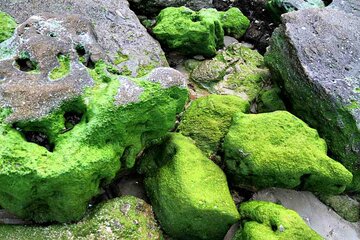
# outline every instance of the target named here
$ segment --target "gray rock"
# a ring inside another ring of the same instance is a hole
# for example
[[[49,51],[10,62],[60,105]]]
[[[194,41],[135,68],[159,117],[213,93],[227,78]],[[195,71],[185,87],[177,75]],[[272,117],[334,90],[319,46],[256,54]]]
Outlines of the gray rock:
[[[360,64],[360,17],[333,9],[327,8],[323,9],[310,9],[291,13],[283,15],[282,24],[275,31],[272,37],[271,45],[264,59],[290,101],[294,113],[320,132],[321,137],[325,139],[335,159],[343,163],[354,175],[353,185],[348,188],[354,191],[360,191]]]
[[[333,8],[344,11],[348,13],[351,13],[355,15],[360,16],[360,1],[356,0],[333,0],[331,4],[327,7],[332,8]]]
[[[344,220],[320,201],[310,192],[300,192],[292,190],[288,190],[275,188],[270,188],[256,193],[253,197],[254,200],[261,200],[279,203],[285,207],[296,211],[305,221],[310,227],[327,240],[353,240],[360,239],[360,223],[351,223]]]
[[[145,69],[154,68],[160,66],[168,66],[167,62],[159,44],[149,35],[136,16],[130,9],[126,0],[111,0],[95,1],[79,0],[75,1],[67,0],[62,1],[52,0],[35,0],[31,1],[25,0],[2,0],[0,3],[0,10],[9,13],[16,19],[18,23],[22,23],[31,16],[44,12],[49,12],[62,15],[71,14],[78,14],[88,19],[92,24],[99,43],[107,57],[121,70],[125,68],[130,70],[133,76]]]

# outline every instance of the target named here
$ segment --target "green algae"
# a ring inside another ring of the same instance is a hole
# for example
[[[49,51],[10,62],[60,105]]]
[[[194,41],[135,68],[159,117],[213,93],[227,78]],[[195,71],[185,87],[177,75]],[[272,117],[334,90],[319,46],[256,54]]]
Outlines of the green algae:
[[[140,173],[145,174],[145,186],[157,217],[165,232],[176,239],[223,239],[230,226],[239,220],[239,215],[229,191],[225,175],[219,167],[206,157],[202,153],[194,144],[192,140],[177,133],[166,136],[163,141],[159,142],[145,152],[139,170]]]
[[[94,239],[120,239],[133,240],[156,239],[162,239],[162,234],[157,225],[150,206],[142,200],[136,198],[131,196],[125,196],[120,198],[114,199],[101,204],[90,210],[80,222],[71,224],[42,226],[26,226],[0,225],[0,239],[15,240],[25,240],[34,239],[38,240],[61,239],[75,239],[79,240]]]
[[[356,222],[360,220],[360,205],[357,201],[353,199],[348,196],[344,195],[332,196],[326,195],[324,196],[319,196],[319,199],[323,202],[328,206],[332,208],[336,213],[344,219],[350,222]]]
[[[71,70],[71,66],[70,57],[69,55],[63,55],[61,54],[57,56],[59,66],[53,69],[49,74],[49,78],[52,80],[58,80],[65,77],[69,74]]]
[[[17,25],[16,21],[9,15],[7,13],[0,11],[0,43],[10,38],[13,34]]]
[[[184,114],[183,118],[179,127],[179,131],[184,135],[193,139],[198,147],[208,156],[216,153],[220,149],[221,141],[226,134],[230,126],[233,115],[238,112],[249,112],[249,103],[236,96],[226,95],[211,95],[194,100]]]
[[[239,210],[241,217],[241,227],[232,240],[249,240],[247,239],[256,240],[298,240],[302,239],[313,240],[321,240],[323,238],[310,228],[298,214],[294,211],[277,204],[269,202],[257,201],[249,201],[251,202],[246,202],[240,205]]]
[[[129,56],[121,53],[122,52],[118,51],[115,58],[114,63],[116,65],[118,65],[129,60]]]
[[[158,16],[156,26],[152,29],[157,39],[166,47],[183,53],[189,55],[203,55],[207,57],[210,57],[215,55],[217,49],[223,47],[224,43],[224,31],[236,37],[241,37],[249,26],[250,22],[238,9],[232,8],[226,12],[219,12],[214,9],[203,9],[198,12],[195,12],[188,8],[184,7],[169,7],[162,10]]]
[[[257,112],[261,113],[277,111],[278,110],[286,110],[284,103],[280,97],[280,93],[281,91],[278,87],[274,87],[269,89],[264,90],[260,93],[259,98],[257,102]]]
[[[344,191],[347,185],[351,183],[352,175],[344,166],[327,156],[327,149],[325,141],[320,138],[316,130],[311,128],[299,119],[287,112],[283,111],[275,111],[277,112],[258,114],[246,114],[240,113],[233,119],[233,123],[224,141],[225,160],[229,174],[235,185],[255,189],[260,189],[271,187],[293,188],[322,193],[334,194],[338,194]]]

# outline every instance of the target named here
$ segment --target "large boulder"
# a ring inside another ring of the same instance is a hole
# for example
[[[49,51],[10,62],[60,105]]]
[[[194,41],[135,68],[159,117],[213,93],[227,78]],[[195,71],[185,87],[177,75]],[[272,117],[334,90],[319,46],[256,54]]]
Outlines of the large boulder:
[[[78,15],[68,15],[62,16],[45,14],[33,16],[17,28],[15,36],[0,45],[0,73],[1,77],[0,86],[0,163],[0,206],[19,216],[40,222],[51,221],[67,222],[80,219],[83,215],[90,199],[99,193],[99,187],[108,183],[119,173],[134,166],[136,156],[149,141],[162,136],[174,125],[177,113],[181,112],[188,97],[187,91],[184,87],[185,80],[181,73],[169,68],[157,68],[143,78],[133,78],[121,76],[122,72],[103,60],[94,60],[94,65],[88,65],[88,56],[79,53],[78,46],[82,46],[97,55],[96,59],[103,58],[103,52],[93,33],[91,25],[88,20]]]
[[[320,136],[326,140],[333,158],[343,163],[354,175],[353,183],[349,190],[360,191],[360,68],[360,52],[360,18],[351,14],[329,8],[323,9],[312,9],[294,12],[284,15],[280,26],[273,34],[270,47],[265,57],[265,61],[279,81],[288,99],[293,112],[319,131]]]
[[[323,238],[310,228],[298,214],[294,210],[287,209],[280,205],[271,202],[257,201],[249,201],[240,205],[239,210],[242,220],[242,227],[236,234],[232,240],[249,240],[247,239],[256,240],[298,240],[302,239],[313,240],[321,240]]]
[[[360,2],[357,0],[332,0],[330,5],[327,7],[344,11],[344,12],[353,14],[359,17],[360,17]]]
[[[217,165],[203,155],[201,151],[194,144],[192,140],[180,134],[170,134],[160,143],[154,146],[145,153],[140,166],[140,172],[145,174],[145,185],[153,207],[159,221],[165,232],[175,239],[222,239],[232,224],[236,223],[239,219],[239,214],[233,201],[229,191],[225,175]]]
[[[22,226],[0,225],[0,239],[13,240],[25,240],[34,239],[38,240],[61,239],[113,239],[136,240],[159,240],[163,238],[159,227],[155,219],[152,211],[152,207],[143,200],[130,196],[124,196],[124,197],[113,199],[103,203],[90,210],[82,220],[77,223],[60,225],[38,226]]]
[[[54,0],[43,1],[39,0],[30,1],[24,0],[15,1],[11,0],[2,0],[0,3],[0,10],[8,13],[15,18],[18,23],[22,23],[31,16],[41,13],[47,12],[60,15],[77,14],[85,18],[92,23],[95,34],[102,49],[108,60],[112,62],[118,70],[123,71],[127,70],[129,75],[135,76],[140,75],[144,75],[155,67],[168,66],[164,53],[161,49],[159,44],[147,33],[146,29],[142,26],[137,17],[129,8],[129,3],[125,0],[113,0],[95,1],[79,0],[75,1],[67,0],[62,1]],[[79,37],[84,36],[81,31],[78,31]]]
[[[346,186],[351,183],[352,175],[344,166],[327,156],[327,148],[324,140],[319,137],[316,130],[312,129],[299,119],[286,111],[275,111],[277,112],[258,114],[246,114],[240,113],[235,117],[224,142],[225,160],[229,174],[235,185],[259,189],[270,187],[298,188],[323,193],[340,193],[344,191]]]

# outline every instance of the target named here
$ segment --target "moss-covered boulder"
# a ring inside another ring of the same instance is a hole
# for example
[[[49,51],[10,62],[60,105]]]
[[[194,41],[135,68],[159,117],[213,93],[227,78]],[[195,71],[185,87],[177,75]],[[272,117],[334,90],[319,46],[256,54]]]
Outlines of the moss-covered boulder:
[[[13,18],[11,16],[4,12],[0,11],[0,43],[6,40],[12,36],[14,32],[17,25],[17,24]]]
[[[323,196],[320,196],[320,200],[330,207],[339,215],[346,220],[350,222],[356,222],[360,220],[360,206],[359,202],[354,199],[353,199],[346,195],[342,195],[332,196],[327,195]]]
[[[282,14],[294,11],[312,8],[322,8],[326,6],[322,0],[267,0],[267,4],[266,5],[267,9],[271,12],[273,16],[276,20],[280,20],[280,17]]]
[[[179,127],[179,131],[184,135],[193,139],[195,143],[208,157],[217,152],[220,148],[221,141],[225,136],[230,126],[233,115],[238,112],[248,112],[250,107],[248,102],[236,96],[226,95],[211,95],[194,100],[184,114],[183,118]]]
[[[189,55],[203,55],[207,57],[210,57],[215,55],[217,49],[223,47],[224,43],[224,33],[240,38],[249,26],[251,22],[236,8],[232,8],[225,12],[219,12],[215,9],[203,9],[197,12],[185,7],[168,7],[160,12],[158,16],[156,25],[153,29],[153,32],[158,40],[166,47],[183,53]]]
[[[280,96],[281,94],[281,89],[276,86],[274,86],[270,88],[264,88],[260,93],[257,100],[257,112],[262,113],[268,112],[272,112],[278,110],[286,110],[286,109],[285,105]]]
[[[219,51],[213,59],[203,61],[192,71],[190,76],[191,80],[195,82],[212,93],[219,94],[226,94],[239,96],[248,101],[253,101],[260,93],[265,83],[270,82],[270,73],[267,67],[265,67],[263,56],[256,51],[243,44],[238,43],[229,45],[226,49]]]
[[[239,209],[241,216],[241,227],[234,237],[233,240],[292,240],[322,240],[323,238],[310,228],[304,221],[295,211],[287,209],[280,205],[271,202],[255,201],[249,201],[251,202],[246,202],[240,205]]]
[[[239,220],[239,215],[229,191],[225,175],[219,167],[206,157],[202,153],[194,144],[192,140],[180,134],[170,134],[160,143],[154,146],[146,152],[143,159],[139,171],[145,175],[145,185],[153,207],[159,221],[165,232],[176,239],[222,239],[232,224]]]
[[[17,28],[18,34],[10,41],[3,42],[10,50],[6,57],[0,59],[1,72],[0,91],[0,177],[0,205],[8,211],[21,217],[39,222],[54,221],[64,222],[78,220],[83,216],[90,199],[99,193],[99,188],[108,183],[118,174],[134,166],[136,155],[146,146],[147,142],[165,135],[174,125],[177,113],[181,112],[188,97],[187,91],[184,87],[185,79],[178,71],[168,68],[158,68],[142,78],[134,78],[122,76],[122,72],[103,60],[89,65],[96,58],[92,55],[86,62],[77,49],[78,43],[94,52],[99,51],[101,56],[101,50],[92,31],[92,26],[88,20],[77,15],[60,16],[56,15],[40,15],[31,18]]]
[[[0,225],[0,239],[13,240],[26,240],[33,239],[40,240],[63,239],[85,240],[86,239],[115,239],[138,240],[146,240],[144,239],[158,240],[162,239],[162,235],[153,214],[151,206],[144,201],[131,196],[124,196],[124,197],[113,199],[100,204],[88,212],[84,218],[80,222],[72,224],[41,226],[26,226]]]
[[[235,117],[228,133],[225,138],[224,146],[226,166],[234,184],[259,189],[270,187],[296,188],[323,193],[340,193],[344,191],[347,185],[351,183],[352,175],[344,166],[327,156],[327,149],[325,141],[319,137],[317,131],[311,128],[305,123],[291,114],[285,111],[275,111],[277,112],[258,114],[246,114],[240,113]]]

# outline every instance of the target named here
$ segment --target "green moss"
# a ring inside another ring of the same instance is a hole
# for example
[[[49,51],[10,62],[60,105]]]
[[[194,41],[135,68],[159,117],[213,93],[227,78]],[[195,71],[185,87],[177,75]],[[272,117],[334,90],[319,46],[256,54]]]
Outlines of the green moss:
[[[31,74],[38,74],[40,73],[39,64],[34,60],[33,59],[29,52],[25,51],[20,51],[16,59],[16,65],[20,70],[25,71]]]
[[[131,196],[126,196],[120,198],[114,199],[101,204],[91,211],[78,223],[63,225],[37,226],[26,226],[0,225],[0,239],[15,240],[25,240],[34,239],[38,240],[59,239],[120,239],[132,240],[157,239],[161,239],[161,233],[154,217],[150,206],[142,200],[136,198]]]
[[[274,203],[258,201],[252,201],[241,204],[239,209],[241,217],[241,228],[236,234],[233,240],[292,240],[321,240],[323,238],[310,228],[304,221],[295,211],[287,209],[280,205]]]
[[[15,123],[16,129],[4,121],[0,121],[0,141],[4,143],[0,149],[0,205],[19,216],[41,222],[51,221],[66,222],[80,219],[83,215],[90,199],[99,193],[99,187],[110,182],[116,175],[133,167],[137,155],[151,140],[161,137],[174,127],[176,116],[181,111],[188,97],[187,90],[177,87],[162,89],[159,84],[147,81],[146,77],[139,79],[127,78],[144,89],[137,102],[120,105],[115,104],[115,98],[122,83],[117,76],[108,71],[108,65],[102,61],[98,61],[94,69],[88,70],[95,82],[94,87],[87,89],[84,95],[76,99],[70,99],[49,115],[40,119]],[[40,132],[48,137],[49,141],[54,147],[52,151],[34,143],[27,142],[22,134],[28,131]],[[77,112],[81,117],[80,122],[69,129],[64,115],[69,112]]]
[[[222,239],[232,224],[239,220],[239,215],[236,208],[229,191],[225,175],[219,167],[203,155],[201,151],[195,146],[191,139],[185,137],[180,134],[169,134],[164,140],[145,152],[140,168],[140,173],[145,174],[145,185],[153,207],[159,221],[165,232],[175,239]]]
[[[0,43],[10,38],[13,34],[17,25],[17,24],[13,18],[9,15],[7,13],[3,12],[0,11]]]
[[[155,68],[156,68],[156,66],[152,64],[147,64],[149,65],[139,65],[138,69],[137,70],[137,76],[140,77],[144,76],[149,73],[149,72]]]
[[[227,132],[230,126],[233,115],[240,111],[245,112],[249,112],[249,103],[236,96],[224,95],[210,95],[198,99],[192,102],[190,106],[186,111],[179,127],[180,132],[184,135],[192,138],[200,149],[208,156],[209,156],[217,152],[220,148],[220,144]]]
[[[129,56],[121,53],[122,52],[118,51],[115,58],[114,63],[116,65],[118,65],[129,60]]]
[[[63,55],[61,54],[57,56],[59,66],[53,69],[49,74],[49,78],[52,80],[58,80],[65,77],[69,74],[71,70],[70,61],[70,56],[68,55]]]
[[[352,179],[352,175],[344,166],[327,156],[327,149],[325,141],[318,136],[317,131],[311,128],[299,119],[287,112],[283,111],[277,111],[277,112],[252,115],[242,114],[238,114],[234,119],[231,127],[225,139],[224,145],[226,165],[234,184],[250,188],[260,189],[270,187],[294,188],[323,193],[330,193],[337,194],[343,192],[346,186],[350,184]]]
[[[272,87],[274,88],[264,90],[260,93],[259,98],[257,104],[257,110],[259,113],[272,112],[278,110],[286,110],[284,103],[280,97],[280,94],[281,90],[277,87]]]
[[[360,204],[355,200],[354,200],[348,196],[344,195],[334,196],[324,195],[326,196],[320,196],[320,200],[330,207],[339,215],[346,220],[352,222],[356,222],[360,220]]]
[[[213,9],[203,9],[198,12],[195,12],[185,7],[176,8],[172,6],[161,11],[157,18],[157,23],[153,30],[156,37],[161,43],[172,50],[176,50],[188,55],[203,55],[207,57],[210,57],[215,55],[217,49],[223,47],[224,30],[229,34],[231,34],[237,37],[241,37],[249,25],[249,21],[240,11],[233,8],[224,13]]]

